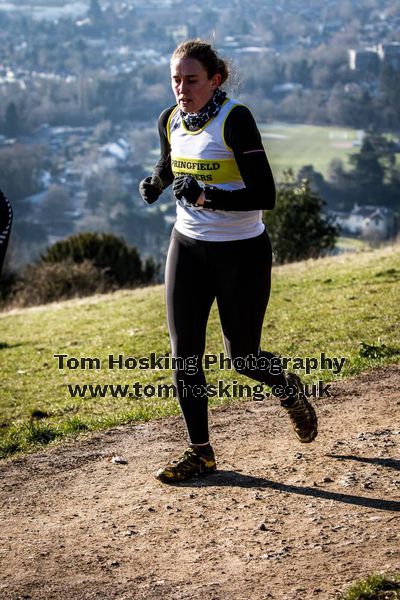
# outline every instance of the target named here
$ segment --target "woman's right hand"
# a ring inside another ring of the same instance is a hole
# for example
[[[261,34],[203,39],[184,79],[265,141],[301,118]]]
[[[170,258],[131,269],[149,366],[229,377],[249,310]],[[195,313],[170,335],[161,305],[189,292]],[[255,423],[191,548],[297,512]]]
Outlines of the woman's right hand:
[[[147,204],[151,204],[155,202],[162,193],[162,183],[160,178],[156,176],[149,176],[142,180],[139,184],[139,192],[142,198]]]

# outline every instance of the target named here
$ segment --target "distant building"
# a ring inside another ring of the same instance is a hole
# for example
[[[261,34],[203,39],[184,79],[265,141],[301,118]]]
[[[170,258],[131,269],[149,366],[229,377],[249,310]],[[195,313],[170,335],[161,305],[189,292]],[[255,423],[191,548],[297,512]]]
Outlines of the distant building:
[[[395,71],[400,72],[400,43],[396,42],[391,43],[381,43],[374,47],[369,47],[357,49],[348,49],[349,65],[350,69],[366,75],[371,74],[378,75],[382,64],[390,66]]]
[[[363,49],[348,49],[349,61],[349,69],[365,74],[371,73],[375,75],[378,75],[380,67],[380,57],[377,50],[373,48],[367,48]]]
[[[337,20],[338,21],[332,21],[328,23],[321,23],[317,25],[317,29],[319,33],[326,37],[328,37],[336,33],[342,29],[342,25],[341,21]]]
[[[272,87],[272,93],[283,96],[294,92],[303,90],[303,85],[299,83],[288,82],[281,84],[277,84]]]
[[[107,156],[111,156],[119,161],[125,162],[128,158],[130,153],[130,146],[124,139],[120,138],[117,142],[111,142],[104,145],[102,149],[103,154]]]
[[[178,44],[189,38],[189,27],[185,24],[178,25],[167,25],[165,28],[167,35],[171,37],[174,43]]]
[[[388,209],[377,208],[364,218],[362,233],[363,237],[367,238],[386,239],[393,236],[394,230],[393,232],[394,221],[394,215],[387,213]]]
[[[396,71],[400,71],[400,43],[395,42],[388,44],[384,43],[378,45],[378,53],[383,63],[389,66]]]
[[[397,229],[395,216],[393,211],[386,207],[371,205],[360,205],[355,204],[351,212],[338,212],[334,214],[336,224],[340,227],[343,233],[356,236],[360,236],[369,239],[376,239],[381,240],[388,239],[395,236]]]

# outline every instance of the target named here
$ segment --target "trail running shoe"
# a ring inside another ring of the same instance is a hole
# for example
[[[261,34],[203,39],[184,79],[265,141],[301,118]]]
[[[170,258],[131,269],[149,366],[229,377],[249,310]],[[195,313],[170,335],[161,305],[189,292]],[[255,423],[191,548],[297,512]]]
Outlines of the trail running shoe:
[[[170,462],[165,467],[158,470],[155,477],[164,483],[174,483],[186,480],[198,475],[205,475],[216,471],[216,465],[215,456],[213,450],[201,453],[198,448],[188,447],[179,458]]]
[[[303,390],[303,385],[300,378],[295,373],[289,373],[286,375],[287,385],[296,390],[294,399],[284,400],[280,403],[289,415],[296,435],[300,442],[305,443],[309,443],[313,441],[317,435],[318,431],[317,429],[318,425],[317,418],[314,408],[304,395]]]

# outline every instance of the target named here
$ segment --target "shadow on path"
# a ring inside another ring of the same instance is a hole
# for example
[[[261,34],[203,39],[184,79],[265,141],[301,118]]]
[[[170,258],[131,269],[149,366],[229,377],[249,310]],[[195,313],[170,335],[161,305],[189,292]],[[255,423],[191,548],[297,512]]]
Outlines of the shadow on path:
[[[351,460],[387,467],[400,471],[400,460],[393,459],[389,458],[371,458],[354,455],[346,455],[326,454],[326,456],[340,460]]]
[[[223,487],[266,488],[283,492],[335,501],[375,509],[389,511],[400,512],[400,502],[339,493],[325,490],[314,487],[306,487],[291,485],[273,481],[259,477],[244,475],[236,471],[224,471],[220,470],[215,473],[203,478],[175,484],[180,487]]]
[[[17,348],[20,347],[27,345],[30,345],[27,343],[18,343],[10,344],[6,342],[0,342],[0,350],[7,349]]]

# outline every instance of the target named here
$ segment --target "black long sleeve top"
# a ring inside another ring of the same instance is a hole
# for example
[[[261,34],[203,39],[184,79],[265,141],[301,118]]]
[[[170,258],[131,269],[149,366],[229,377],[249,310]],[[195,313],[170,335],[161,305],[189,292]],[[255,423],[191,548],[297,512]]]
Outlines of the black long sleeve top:
[[[250,110],[246,106],[237,105],[230,112],[225,122],[224,136],[227,144],[232,150],[245,187],[237,190],[224,190],[211,186],[206,186],[204,190],[206,201],[204,208],[209,209],[231,211],[270,210],[275,206],[276,191],[272,173],[261,139],[259,131]],[[171,166],[171,147],[167,135],[167,124],[170,115],[175,105],[161,112],[158,123],[161,151],[161,156],[154,169],[153,174],[159,176],[163,183],[163,189],[167,188],[173,181],[174,177]]]

